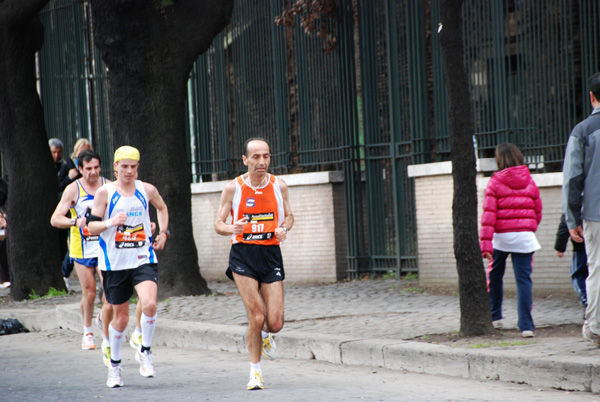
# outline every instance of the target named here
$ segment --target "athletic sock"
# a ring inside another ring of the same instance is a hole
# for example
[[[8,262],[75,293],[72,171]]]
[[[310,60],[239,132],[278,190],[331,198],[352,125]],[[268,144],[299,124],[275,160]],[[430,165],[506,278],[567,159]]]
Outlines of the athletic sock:
[[[261,335],[263,339],[265,339],[269,337],[270,333],[266,332],[261,330]]]
[[[120,362],[121,358],[121,353],[122,347],[124,340],[126,331],[120,332],[113,328],[112,323],[109,326],[109,337],[111,349],[111,361]]]
[[[88,327],[84,326],[83,329],[84,327],[84,335],[87,335],[89,333],[93,333],[92,327]]]
[[[260,366],[260,362],[256,363],[254,363],[250,362],[251,369],[250,370],[250,375],[252,376],[255,371],[257,371],[262,374],[262,372]]]
[[[149,349],[151,345],[153,336],[155,331],[156,325],[157,313],[152,317],[148,317],[143,312],[141,316],[142,336],[142,346],[146,347]]]

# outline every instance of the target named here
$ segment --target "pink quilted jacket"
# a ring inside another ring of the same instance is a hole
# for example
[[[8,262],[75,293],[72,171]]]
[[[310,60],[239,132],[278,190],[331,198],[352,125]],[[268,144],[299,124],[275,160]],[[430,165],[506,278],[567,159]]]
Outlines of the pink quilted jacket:
[[[530,231],[535,232],[542,217],[542,202],[540,198],[539,191],[529,172],[527,166],[523,165],[504,169],[495,173],[491,178],[486,188],[481,221],[480,240],[480,247],[482,254],[493,253],[492,240],[494,233],[500,233]]]

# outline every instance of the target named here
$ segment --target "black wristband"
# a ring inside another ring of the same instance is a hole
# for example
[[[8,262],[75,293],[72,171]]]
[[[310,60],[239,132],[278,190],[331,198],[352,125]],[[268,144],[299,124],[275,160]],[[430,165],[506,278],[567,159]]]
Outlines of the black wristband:
[[[100,221],[104,220],[100,217],[95,216],[90,213],[87,217],[86,221],[86,225],[89,225],[90,222],[96,221]]]

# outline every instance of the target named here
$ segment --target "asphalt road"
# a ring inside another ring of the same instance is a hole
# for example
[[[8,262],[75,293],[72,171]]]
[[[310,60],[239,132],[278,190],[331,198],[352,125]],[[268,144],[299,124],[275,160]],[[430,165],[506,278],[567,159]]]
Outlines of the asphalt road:
[[[123,351],[123,388],[109,389],[105,385],[107,370],[103,364],[100,351],[81,351],[80,346],[81,336],[73,331],[57,330],[0,336],[0,401],[88,401],[93,400],[126,401],[303,401],[553,401],[567,402],[600,400],[600,396],[587,393],[568,392],[551,389],[536,389],[528,386],[491,381],[484,382],[439,376],[405,373],[377,368],[345,366],[313,361],[283,359],[262,362],[265,390],[248,392],[245,387],[249,372],[248,355],[154,346],[156,378],[144,378],[139,375],[133,349],[126,344]]]

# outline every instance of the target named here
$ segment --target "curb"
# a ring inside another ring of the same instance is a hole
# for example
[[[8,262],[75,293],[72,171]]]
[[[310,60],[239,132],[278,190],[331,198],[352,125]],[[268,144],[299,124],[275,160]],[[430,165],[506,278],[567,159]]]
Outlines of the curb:
[[[277,335],[279,346],[279,357],[286,358],[324,361],[337,364],[368,366],[426,374],[450,376],[480,380],[493,380],[526,384],[536,387],[548,387],[571,391],[600,392],[600,367],[594,356],[583,356],[573,353],[573,358],[555,356],[550,352],[546,353],[526,348],[472,349],[401,340],[379,339],[352,339],[298,331],[290,331]],[[161,324],[156,329],[153,342],[160,346],[246,353],[246,327],[196,322],[187,322],[165,319],[161,319]],[[30,330],[40,331],[60,327],[81,333],[80,303],[56,306],[54,317],[46,311],[10,310],[11,315],[16,317]],[[133,331],[133,320],[129,321],[128,331]],[[100,336],[99,330],[94,326],[94,331]],[[7,313],[0,311],[0,318]]]

